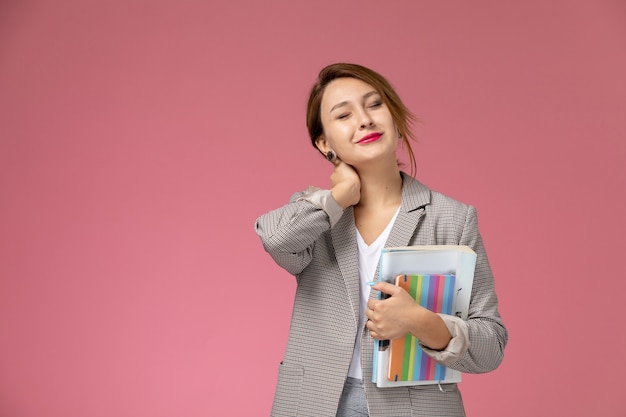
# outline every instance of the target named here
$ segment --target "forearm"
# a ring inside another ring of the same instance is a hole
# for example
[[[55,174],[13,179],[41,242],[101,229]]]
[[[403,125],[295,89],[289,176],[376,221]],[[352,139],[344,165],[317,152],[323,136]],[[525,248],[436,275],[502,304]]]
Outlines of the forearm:
[[[480,373],[489,372],[497,368],[503,360],[505,347],[507,342],[507,331],[499,320],[489,319],[477,319],[468,321],[468,331],[471,342],[470,347],[460,361],[452,367],[463,372],[470,373]]]
[[[287,205],[260,216],[255,223],[255,230],[261,239],[265,249],[279,265],[291,273],[296,274],[302,271],[311,260],[311,253],[314,242],[338,220],[343,211],[331,197],[329,192],[324,190],[317,190],[295,194]]]
[[[488,372],[496,368],[502,361],[506,344],[508,339],[508,335],[498,310],[498,302],[495,290],[495,282],[482,239],[478,230],[476,212],[472,207],[468,213],[466,226],[460,244],[468,245],[476,252],[477,256],[471,300],[467,319],[463,321],[456,317],[451,317],[447,320],[449,327],[454,326],[454,330],[459,334],[456,338],[460,347],[463,338],[467,339],[466,348],[464,352],[455,362],[448,366],[461,371],[471,373],[479,373]]]
[[[411,326],[410,333],[418,339],[422,345],[432,350],[437,351],[445,349],[450,341],[452,337],[443,319],[438,315],[416,304],[415,309],[413,325]]]
[[[481,373],[488,372],[496,368],[502,361],[506,344],[508,339],[508,335],[498,311],[498,304],[495,288],[494,279],[480,234],[478,230],[476,213],[474,208],[470,208],[467,213],[465,226],[460,240],[457,244],[466,245],[472,248],[477,254],[477,258],[472,289],[472,294],[467,318],[463,319],[455,316],[440,315],[452,337],[444,350],[428,349],[428,344],[423,343],[426,352],[436,360],[448,367],[467,373]]]

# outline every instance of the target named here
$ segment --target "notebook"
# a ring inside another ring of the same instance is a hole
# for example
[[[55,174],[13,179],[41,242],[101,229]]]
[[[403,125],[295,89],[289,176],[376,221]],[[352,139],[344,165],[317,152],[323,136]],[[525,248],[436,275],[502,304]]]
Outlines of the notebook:
[[[390,381],[419,381],[434,380],[439,381],[445,379],[446,368],[436,362],[422,351],[417,339],[409,333],[402,338],[391,340],[389,344],[389,360],[386,378]],[[406,274],[397,276],[395,284],[404,289],[422,306],[436,313],[452,314],[455,289],[455,274]]]

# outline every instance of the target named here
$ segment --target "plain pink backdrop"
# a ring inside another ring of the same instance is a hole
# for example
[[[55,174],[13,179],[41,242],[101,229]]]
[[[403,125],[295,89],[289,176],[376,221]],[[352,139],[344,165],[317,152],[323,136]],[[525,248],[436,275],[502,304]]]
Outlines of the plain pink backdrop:
[[[277,371],[287,337],[295,281],[265,254],[252,227],[257,216],[286,202],[292,192],[311,185],[329,186],[330,166],[311,148],[304,124],[305,97],[320,67],[336,61],[360,62],[386,75],[421,121],[417,128],[418,177],[431,187],[477,207],[510,339],[502,367],[490,374],[465,376],[461,386],[469,416],[626,416],[624,386],[626,335],[623,319],[626,164],[626,4],[622,1],[358,1],[274,2],[148,1],[4,1],[0,2],[0,417],[135,417],[264,416],[269,414]]]

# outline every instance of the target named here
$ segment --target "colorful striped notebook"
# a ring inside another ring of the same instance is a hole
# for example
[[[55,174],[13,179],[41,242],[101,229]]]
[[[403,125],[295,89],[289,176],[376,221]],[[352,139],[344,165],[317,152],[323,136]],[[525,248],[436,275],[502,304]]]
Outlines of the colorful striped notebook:
[[[426,307],[466,320],[468,316],[477,253],[467,246],[459,245],[428,245],[422,246],[389,247],[382,250],[380,259],[378,281],[396,284],[398,275],[402,276],[398,284],[409,286],[407,292],[411,293],[412,276],[453,276],[448,287],[433,283],[432,289],[441,288],[437,294],[446,294],[445,289],[454,287],[451,312],[449,303],[440,302],[440,311],[433,301],[432,308],[425,302]],[[401,338],[391,346],[391,342],[384,340],[374,340],[374,351],[372,367],[372,381],[379,388],[436,384],[460,383],[462,379],[462,372],[451,368],[440,369],[439,376],[443,373],[445,377],[438,379],[436,363],[425,358],[417,340]],[[390,352],[393,348],[395,358],[392,366],[393,376],[389,373]],[[414,297],[417,297],[417,289],[424,290],[424,281],[419,285],[416,277]],[[408,363],[405,375],[401,374],[404,362]],[[386,294],[378,293],[378,299],[384,299]],[[430,300],[439,300],[438,296],[431,295]],[[428,283],[428,292],[423,292],[430,294],[430,277]],[[452,278],[442,278],[445,283]],[[422,369],[429,371],[422,374]],[[421,291],[418,299],[422,299]],[[435,375],[431,376],[434,368]]]
[[[418,340],[413,336],[408,334],[402,338],[391,340],[389,347],[389,363],[387,377],[389,381],[440,381],[445,379],[446,373],[446,368],[436,362],[421,350]],[[452,314],[455,288],[455,274],[405,274],[396,277],[396,284],[404,289],[422,306],[436,313]]]

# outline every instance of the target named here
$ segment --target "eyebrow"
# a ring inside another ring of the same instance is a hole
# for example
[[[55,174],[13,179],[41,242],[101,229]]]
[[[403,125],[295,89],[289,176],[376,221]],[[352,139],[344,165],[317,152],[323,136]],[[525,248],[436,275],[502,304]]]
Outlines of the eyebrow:
[[[375,90],[372,90],[364,95],[362,99],[366,99],[372,96],[373,95],[379,95],[379,92]],[[343,102],[338,103],[331,108],[330,111],[331,112],[340,107],[344,106],[348,104],[348,101],[341,101]]]

